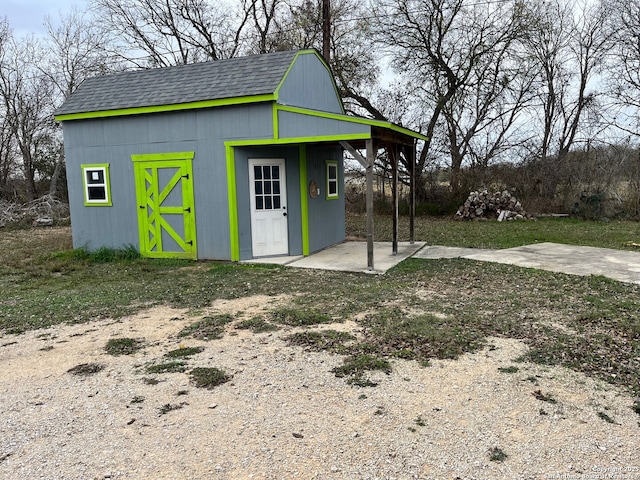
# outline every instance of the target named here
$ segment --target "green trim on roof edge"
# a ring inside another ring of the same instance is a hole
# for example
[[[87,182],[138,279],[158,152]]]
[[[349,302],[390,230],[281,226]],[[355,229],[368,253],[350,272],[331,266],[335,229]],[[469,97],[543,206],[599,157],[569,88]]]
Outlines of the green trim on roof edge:
[[[371,138],[370,133],[364,133],[360,134],[350,134],[323,136],[307,137],[298,137],[274,139],[231,140],[225,142],[225,147],[259,146],[280,145],[291,145],[311,143],[333,142],[355,140],[367,140]]]
[[[175,111],[237,105],[275,101],[275,94],[265,94],[259,95],[195,102],[180,104],[160,105],[156,106],[140,107],[92,112],[66,114],[58,115],[54,117],[56,121],[64,121],[124,116]]]

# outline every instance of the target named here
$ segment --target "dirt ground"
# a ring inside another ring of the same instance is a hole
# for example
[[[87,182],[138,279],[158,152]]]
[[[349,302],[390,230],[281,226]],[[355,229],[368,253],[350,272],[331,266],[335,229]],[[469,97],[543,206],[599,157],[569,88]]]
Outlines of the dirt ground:
[[[344,358],[327,352],[316,353],[287,345],[283,337],[298,330],[287,327],[275,332],[256,334],[229,326],[222,339],[205,341],[177,336],[179,331],[198,319],[181,311],[160,306],[126,318],[60,326],[0,338],[0,478],[84,479],[89,478],[155,479],[340,478],[498,479],[589,478],[640,479],[640,416],[632,410],[633,400],[625,391],[569,370],[513,361],[527,350],[518,340],[493,338],[484,350],[452,360],[435,360],[426,368],[412,361],[393,360],[393,373],[373,375],[378,387],[352,387],[331,372]],[[211,390],[195,388],[187,372],[149,375],[145,367],[163,361],[164,354],[181,346],[202,346],[205,350],[190,359],[188,368],[214,366],[232,375],[232,380]],[[200,316],[225,313],[248,317],[276,307],[285,297],[258,296],[232,301],[220,301],[199,312]],[[145,346],[133,355],[111,356],[103,349],[110,338],[138,338]],[[80,376],[67,372],[74,366],[92,361],[106,367],[94,375]],[[316,327],[360,332],[355,322]]]

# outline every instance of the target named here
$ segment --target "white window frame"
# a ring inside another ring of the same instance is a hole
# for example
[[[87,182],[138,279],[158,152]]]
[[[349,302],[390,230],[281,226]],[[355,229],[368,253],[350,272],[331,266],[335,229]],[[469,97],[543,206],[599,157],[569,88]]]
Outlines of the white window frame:
[[[112,206],[110,187],[109,164],[86,164],[81,165],[83,182],[84,202],[84,206]],[[102,188],[104,192],[104,198],[91,198],[90,189],[94,189],[97,188]],[[100,173],[102,173],[102,178],[100,179]],[[96,178],[90,178],[89,175]]]
[[[337,161],[331,160],[333,161],[326,161],[326,200],[334,200],[339,198],[339,169]],[[335,176],[330,175],[332,170],[335,170]],[[332,193],[332,186],[334,186],[334,190]]]

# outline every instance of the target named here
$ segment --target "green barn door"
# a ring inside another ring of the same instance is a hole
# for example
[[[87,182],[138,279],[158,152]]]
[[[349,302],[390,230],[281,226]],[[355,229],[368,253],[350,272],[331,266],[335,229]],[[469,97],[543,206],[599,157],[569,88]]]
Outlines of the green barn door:
[[[192,166],[193,152],[186,153],[138,155],[133,155],[138,211],[138,223],[140,243],[140,253],[144,256],[158,258],[197,258]]]

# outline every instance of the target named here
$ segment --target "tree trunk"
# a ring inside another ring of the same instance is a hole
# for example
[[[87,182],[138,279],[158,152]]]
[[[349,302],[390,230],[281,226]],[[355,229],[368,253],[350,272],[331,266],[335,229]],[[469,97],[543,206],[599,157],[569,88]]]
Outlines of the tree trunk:
[[[64,148],[62,147],[55,165],[54,171],[52,175],[50,184],[49,193],[50,196],[55,197],[57,193],[57,188],[58,180],[63,168],[64,162]]]

